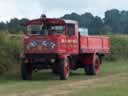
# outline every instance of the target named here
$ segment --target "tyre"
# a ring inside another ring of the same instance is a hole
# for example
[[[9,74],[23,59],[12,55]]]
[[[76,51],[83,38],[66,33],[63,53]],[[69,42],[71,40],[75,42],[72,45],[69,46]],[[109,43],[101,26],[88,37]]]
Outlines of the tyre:
[[[64,59],[60,61],[59,68],[60,72],[59,70],[60,80],[67,80],[69,78],[70,70],[70,63],[68,58],[67,57],[65,58]]]
[[[101,64],[100,63],[101,60],[100,60],[99,56],[95,55],[93,58],[93,64],[86,64],[85,67],[85,71],[87,75],[97,75],[99,73]]]
[[[52,73],[57,74],[59,73],[56,69],[52,69]]]
[[[32,64],[29,63],[25,64],[27,63],[22,63],[21,66],[21,75],[23,80],[32,80]]]
[[[52,73],[56,74],[60,73],[59,72],[58,64],[54,64],[52,67]]]

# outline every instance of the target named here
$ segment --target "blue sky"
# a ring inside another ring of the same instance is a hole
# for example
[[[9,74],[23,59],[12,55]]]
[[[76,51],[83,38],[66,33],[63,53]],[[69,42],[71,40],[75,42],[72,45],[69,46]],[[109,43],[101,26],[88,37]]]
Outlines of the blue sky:
[[[107,10],[115,8],[117,9],[124,10],[128,10],[128,1],[126,0],[0,0],[0,21],[3,21],[10,20],[10,18],[15,18],[13,17],[22,18],[24,17],[32,19],[33,18],[39,18],[42,13],[46,13],[48,17],[59,17],[69,13],[75,12],[79,14],[82,14],[86,12],[90,12],[94,14],[99,16],[104,17],[104,12]]]

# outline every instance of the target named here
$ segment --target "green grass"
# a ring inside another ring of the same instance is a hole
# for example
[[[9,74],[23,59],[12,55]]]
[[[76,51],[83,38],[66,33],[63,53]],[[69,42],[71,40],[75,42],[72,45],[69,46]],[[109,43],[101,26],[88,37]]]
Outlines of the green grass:
[[[58,77],[50,72],[51,71],[46,71],[34,73],[32,81],[25,81],[21,80],[19,73],[17,74],[12,74],[12,75],[8,73],[8,74],[1,76],[0,81],[0,94],[2,94],[2,96],[8,96],[11,94],[19,94],[23,93],[27,91],[28,92],[32,90],[34,90],[34,92],[40,93],[41,91],[41,94],[46,93],[48,93],[49,88],[53,89],[54,91],[54,87],[58,87],[58,88],[62,85],[66,86],[60,90],[64,91],[63,90],[68,90],[68,87],[65,87],[69,84],[73,82],[83,81],[96,79],[97,78],[107,77],[107,76],[119,74],[124,73],[128,75],[128,66],[127,61],[119,60],[121,61],[111,62],[103,62],[106,63],[102,65],[102,69],[100,74],[96,76],[92,77],[93,76],[87,76],[85,75],[83,70],[81,69],[77,71],[71,72],[71,75],[69,80],[65,81],[60,81]],[[122,83],[122,78],[118,78],[118,80],[117,82],[113,81],[112,80],[113,84],[109,86],[93,87],[95,88],[91,87],[86,88],[86,86],[82,88],[78,89],[74,89],[69,95],[70,96],[91,96],[127,96],[128,94],[128,88],[127,86],[128,82],[128,78],[124,79]],[[70,90],[72,90],[72,87],[69,87],[69,91]],[[33,96],[29,94],[28,96]],[[104,80],[104,82],[103,85],[105,82]]]
[[[128,77],[123,78],[125,77],[123,77],[119,77],[121,78],[117,78],[117,80],[111,80],[111,83],[109,80],[109,83],[104,82],[103,85],[101,82],[102,85],[98,86],[94,84],[95,87],[94,88],[92,87],[84,88],[79,90],[79,88],[76,92],[74,89],[74,92],[70,94],[67,95],[70,96],[86,96],[84,95],[89,96],[128,96],[128,85],[127,87],[128,81]],[[128,75],[128,74],[126,75],[127,77]],[[105,83],[107,84],[105,85],[104,86]]]
[[[113,82],[113,84],[108,86],[103,87],[105,86],[101,87],[91,88],[86,89],[88,88],[84,89],[83,87],[83,89],[73,93],[73,94],[68,95],[71,96],[128,96],[128,88],[127,83],[128,85],[128,79],[123,82],[119,81],[117,82]]]
[[[105,80],[101,82],[99,84],[101,83],[101,86],[98,86],[94,84],[95,87],[90,87],[86,88],[86,87],[79,90],[80,89],[76,90],[73,90],[75,91],[68,95],[69,96],[128,96],[128,85],[127,87],[128,81],[128,64],[126,59],[125,61],[123,60],[121,61],[119,61],[106,63],[106,65],[103,65],[102,71],[101,72],[98,77],[107,76],[114,74],[120,74],[125,73],[125,76],[123,77],[120,76],[120,78],[115,78],[115,80],[110,80],[112,81],[107,80],[109,81],[108,85],[106,81],[105,83]],[[104,85],[106,82],[106,86],[104,86]]]

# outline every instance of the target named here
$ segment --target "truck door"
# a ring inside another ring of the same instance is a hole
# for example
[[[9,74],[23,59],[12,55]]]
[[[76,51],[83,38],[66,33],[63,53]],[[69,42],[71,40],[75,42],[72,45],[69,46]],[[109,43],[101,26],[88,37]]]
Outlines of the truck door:
[[[71,54],[78,54],[79,47],[77,46],[79,46],[78,43],[78,33],[77,29],[78,29],[76,25],[74,24],[67,24],[68,28],[67,26],[68,33],[67,31],[67,41],[66,39],[67,43],[67,52]]]

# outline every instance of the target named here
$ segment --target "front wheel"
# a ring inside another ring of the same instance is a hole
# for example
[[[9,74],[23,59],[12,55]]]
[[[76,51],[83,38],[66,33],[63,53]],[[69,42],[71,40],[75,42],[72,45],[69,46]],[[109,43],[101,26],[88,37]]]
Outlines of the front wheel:
[[[60,77],[60,79],[63,80],[67,80],[69,78],[70,70],[70,65],[69,58],[67,57],[65,58],[60,61],[59,67],[60,73],[59,71]]]
[[[86,64],[85,67],[85,71],[87,75],[97,75],[99,73],[101,64],[100,61],[101,61],[99,57],[100,56],[94,55],[93,59],[91,60],[93,60],[93,64]]]
[[[23,80],[31,80],[32,78],[32,64],[28,63],[22,63],[21,66],[21,75]]]

